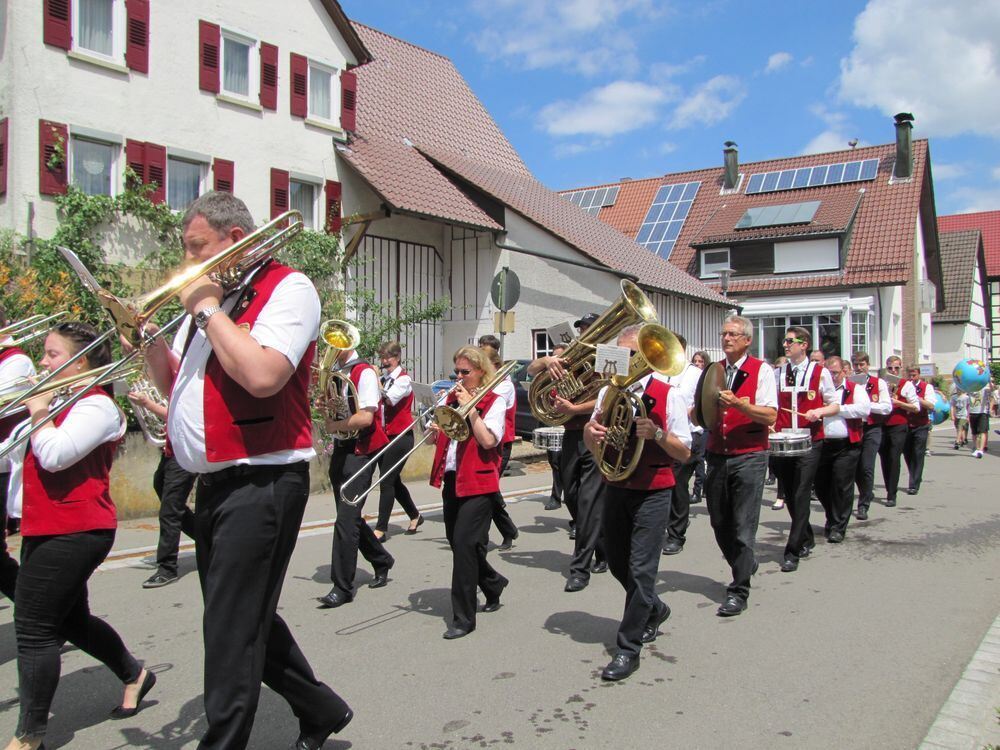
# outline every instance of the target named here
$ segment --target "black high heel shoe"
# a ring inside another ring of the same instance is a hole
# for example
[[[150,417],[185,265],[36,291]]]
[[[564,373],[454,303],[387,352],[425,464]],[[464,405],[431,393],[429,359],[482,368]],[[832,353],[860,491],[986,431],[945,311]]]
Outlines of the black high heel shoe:
[[[126,708],[123,706],[119,706],[113,709],[110,715],[111,719],[123,719],[133,717],[139,712],[142,701],[149,691],[153,688],[156,683],[156,674],[147,669],[147,674],[141,685],[135,708]]]
[[[418,514],[416,521],[416,525],[412,527],[408,527],[403,533],[407,535],[412,535],[417,533],[417,529],[424,523],[424,518],[422,514]]]

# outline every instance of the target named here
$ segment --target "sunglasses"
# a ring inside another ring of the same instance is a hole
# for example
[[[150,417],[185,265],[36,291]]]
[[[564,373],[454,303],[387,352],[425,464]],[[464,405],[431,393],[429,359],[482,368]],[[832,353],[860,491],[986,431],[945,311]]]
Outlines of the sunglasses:
[[[790,345],[796,343],[801,344],[805,344],[805,341],[797,338],[787,337],[782,340],[785,345]]]
[[[467,376],[472,373],[472,369],[462,369],[456,368],[453,372],[457,375],[463,376]]]
[[[901,366],[888,366],[887,365],[886,370],[891,371],[897,371],[901,370]]]

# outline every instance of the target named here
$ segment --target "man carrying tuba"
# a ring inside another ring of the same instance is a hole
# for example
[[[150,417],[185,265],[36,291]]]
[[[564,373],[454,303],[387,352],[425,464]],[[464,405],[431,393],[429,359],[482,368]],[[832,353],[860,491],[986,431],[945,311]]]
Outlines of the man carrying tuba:
[[[670,609],[656,594],[655,583],[664,535],[670,511],[671,489],[675,483],[672,466],[675,461],[685,463],[689,460],[691,439],[686,403],[679,390],[671,387],[659,373],[650,373],[629,387],[633,397],[645,406],[646,418],[631,416],[632,427],[626,427],[629,443],[635,445],[634,439],[643,440],[642,451],[635,471],[621,481],[605,482],[603,524],[605,549],[610,570],[626,591],[625,611],[617,635],[618,652],[602,672],[602,678],[611,681],[623,680],[638,669],[641,644],[655,641],[659,626],[669,617]],[[602,413],[607,386],[599,394],[594,412],[584,431],[585,444],[596,457],[601,453],[600,446],[613,438],[607,420],[611,415]],[[619,333],[617,345],[637,352],[639,326],[630,326]]]

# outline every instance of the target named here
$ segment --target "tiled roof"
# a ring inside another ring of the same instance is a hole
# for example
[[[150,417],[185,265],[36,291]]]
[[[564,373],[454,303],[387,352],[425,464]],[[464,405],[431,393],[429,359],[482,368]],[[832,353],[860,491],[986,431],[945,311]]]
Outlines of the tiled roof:
[[[723,166],[714,168],[667,174],[653,181],[644,179],[619,183],[620,189],[615,207],[602,209],[598,217],[634,238],[642,220],[635,221],[640,206],[647,210],[652,200],[650,182],[659,185],[698,181],[701,185],[669,261],[694,276],[699,273],[696,245],[707,237],[722,237],[726,230],[718,216],[724,208],[730,234],[736,234],[735,223],[747,208],[774,203],[788,203],[811,200],[815,197],[838,206],[833,223],[841,223],[846,206],[857,201],[858,190],[865,189],[849,233],[849,244],[844,270],[838,273],[807,276],[800,274],[754,277],[739,276],[730,280],[729,293],[733,295],[801,289],[815,286],[848,287],[906,283],[911,279],[914,235],[925,182],[925,167],[930,156],[926,139],[915,139],[913,143],[913,174],[912,179],[889,184],[895,160],[895,143],[863,148],[740,164],[739,171],[744,177],[738,191],[722,195]],[[880,159],[878,173],[875,180],[748,195],[744,192],[751,174],[872,158]],[[936,276],[935,259],[930,259],[932,277]],[[624,203],[630,206],[628,211],[615,209]]]
[[[981,246],[981,235],[978,229],[939,233],[941,253],[941,257],[946,307],[932,315],[933,322],[968,322],[970,318],[973,295],[976,291],[973,284],[973,272]]]
[[[1000,277],[1000,210],[942,216],[938,216],[938,226],[939,232],[949,232],[960,230],[980,229],[985,254],[987,273],[989,277]]]
[[[601,264],[636,276],[640,283],[660,290],[715,303],[726,303],[725,299],[701,282],[644,249],[600,220],[583,211],[527,174],[515,174],[483,164],[467,157],[441,149],[420,147],[421,151],[434,162],[558,237]]]

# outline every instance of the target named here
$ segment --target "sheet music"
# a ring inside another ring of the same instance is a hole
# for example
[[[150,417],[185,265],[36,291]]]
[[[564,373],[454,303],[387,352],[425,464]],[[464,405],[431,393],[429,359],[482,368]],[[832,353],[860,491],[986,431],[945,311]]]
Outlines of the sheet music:
[[[629,373],[630,350],[626,348],[608,344],[598,344],[596,348],[595,373],[609,377],[615,375],[625,376]]]
[[[546,329],[546,332],[553,345],[560,344],[567,344],[576,337],[573,327],[570,322],[561,322]]]
[[[859,374],[854,374],[847,377],[850,382],[857,384],[864,384],[867,382],[869,375],[862,373],[857,373]]]

